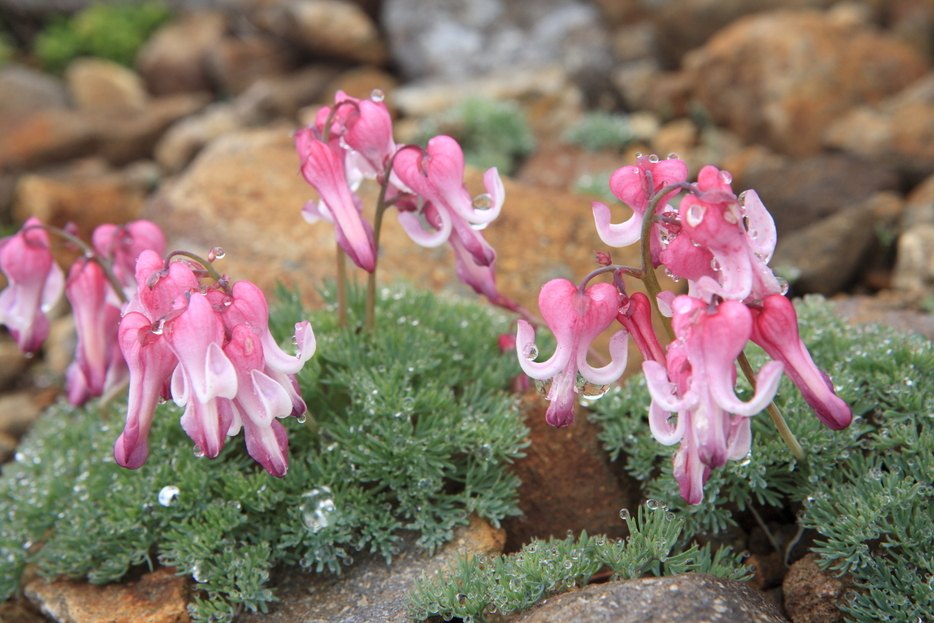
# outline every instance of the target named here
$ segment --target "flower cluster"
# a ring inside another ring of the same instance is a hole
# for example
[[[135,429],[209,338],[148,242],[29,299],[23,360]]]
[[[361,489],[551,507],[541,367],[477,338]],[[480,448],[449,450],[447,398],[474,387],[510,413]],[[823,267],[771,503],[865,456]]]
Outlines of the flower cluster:
[[[126,427],[115,444],[114,453],[117,462],[127,468],[139,468],[148,455],[148,432],[158,400],[170,398],[185,410],[180,423],[196,445],[196,454],[214,458],[220,453],[226,437],[244,429],[248,452],[274,476],[283,476],[287,469],[287,436],[277,418],[304,415],[306,408],[297,390],[295,375],[315,352],[315,339],[309,322],[296,323],[293,341],[299,348],[295,356],[283,352],[268,331],[268,305],[260,289],[248,281],[240,281],[230,286],[225,278],[203,288],[195,269],[187,262],[166,262],[156,252],[146,251],[139,256],[136,267],[137,294],[129,304],[119,327],[119,345],[129,365],[130,388]]]
[[[639,156],[635,165],[620,168],[610,179],[610,190],[634,212],[625,223],[611,224],[610,208],[596,201],[592,206],[600,239],[612,246],[625,246],[641,240],[645,261],[642,269],[609,266],[596,272],[616,271],[616,286],[605,283],[578,287],[565,280],[553,280],[542,287],[539,303],[544,319],[557,338],[557,351],[549,361],[537,363],[532,326],[520,319],[516,347],[523,370],[533,378],[549,382],[547,421],[558,426],[572,423],[574,398],[593,384],[599,386],[617,381],[625,365],[625,336],[630,333],[644,358],[643,369],[652,399],[649,418],[652,433],[663,445],[681,443],[674,459],[674,472],[685,500],[694,505],[703,500],[703,487],[712,469],[748,454],[751,440],[749,417],[765,409],[774,397],[782,371],[794,382],[823,424],[837,431],[848,426],[853,416],[848,405],[835,395],[830,379],[815,365],[799,336],[793,304],[784,296],[785,285],[767,268],[777,239],[773,220],[753,190],[736,196],[730,187],[731,175],[710,165],[700,171],[696,183],[687,183],[687,166],[680,159]],[[650,300],[642,294],[627,295],[620,276],[626,273],[646,278],[646,273],[662,265],[673,278],[687,280],[689,293],[655,292],[661,312],[671,318],[671,343],[663,350],[651,324]],[[774,358],[756,374],[752,399],[744,402],[736,396],[736,361],[750,339]],[[592,369],[585,356],[592,340],[616,321],[623,327],[609,341],[613,361],[602,369]],[[684,191],[677,210],[666,202]]]
[[[196,454],[214,458],[220,451],[226,438],[244,428],[248,452],[274,476],[283,476],[288,468],[286,431],[276,419],[306,413],[294,376],[315,351],[315,339],[309,322],[296,323],[294,342],[299,349],[294,356],[283,352],[268,331],[268,306],[261,290],[246,280],[230,285],[227,278],[207,269],[210,262],[170,261],[163,258],[166,242],[162,231],[150,221],[135,221],[122,226],[104,224],[94,230],[90,247],[68,232],[44,225],[32,217],[16,235],[0,240],[0,267],[10,283],[0,294],[0,323],[6,325],[24,353],[35,353],[50,333],[47,313],[64,291],[73,309],[77,338],[75,359],[66,372],[67,399],[76,406],[130,384],[126,426],[113,448],[116,461],[123,467],[138,469],[148,456],[148,434],[157,403],[170,398],[185,409],[180,423],[196,444]],[[52,256],[49,232],[62,236],[86,251],[73,263],[66,278]],[[200,279],[209,275],[215,276],[213,285],[203,286]]]
[[[363,179],[375,179],[383,190],[375,223],[379,222],[383,210],[390,205],[397,208],[399,222],[412,240],[422,246],[432,248],[448,242],[454,251],[458,278],[497,305],[515,311],[519,307],[496,289],[494,271],[496,254],[480,232],[499,215],[505,196],[504,186],[495,167],[484,174],[485,193],[472,198],[464,185],[465,164],[462,149],[453,138],[444,135],[432,138],[425,147],[395,144],[392,133],[392,119],[379,91],[367,100],[354,98],[338,91],[334,106],[320,109],[313,124],[295,132],[295,144],[300,158],[302,176],[317,192],[319,200],[307,202],[301,214],[311,223],[321,220],[333,223],[338,244],[357,266],[371,273],[376,269],[379,230],[364,217],[362,203],[356,191]]]

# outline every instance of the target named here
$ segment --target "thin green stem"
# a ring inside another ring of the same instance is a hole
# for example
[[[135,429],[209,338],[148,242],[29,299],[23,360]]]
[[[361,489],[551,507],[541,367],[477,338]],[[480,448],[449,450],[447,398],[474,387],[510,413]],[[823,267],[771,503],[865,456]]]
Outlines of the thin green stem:
[[[788,426],[781,413],[772,401],[767,408],[769,415],[776,427],[780,435],[790,450],[792,454],[799,462],[804,463],[807,458],[803,449]],[[752,387],[754,392],[756,387],[755,373],[744,352],[740,354],[737,360],[744,374]]]
[[[666,187],[652,198],[643,217],[640,244],[640,250],[642,262],[642,279],[647,291],[648,297],[656,314],[661,319],[671,342],[675,340],[674,332],[669,318],[661,314],[658,306],[657,297],[662,291],[654,270],[651,258],[651,230],[654,223],[655,211],[662,198],[668,195],[671,191]]]
[[[337,274],[336,281],[338,312],[338,319],[339,327],[344,328],[348,326],[347,286],[346,254],[339,244],[336,244],[336,270]]]
[[[391,201],[387,202],[386,197],[395,156],[394,154],[387,163],[381,179],[380,190],[377,201],[373,225],[374,246],[375,250],[373,271],[369,273],[367,284],[364,331],[371,332],[375,327],[376,274],[378,265],[380,244],[380,237],[383,219],[386,210],[389,206],[394,204],[398,197]]]

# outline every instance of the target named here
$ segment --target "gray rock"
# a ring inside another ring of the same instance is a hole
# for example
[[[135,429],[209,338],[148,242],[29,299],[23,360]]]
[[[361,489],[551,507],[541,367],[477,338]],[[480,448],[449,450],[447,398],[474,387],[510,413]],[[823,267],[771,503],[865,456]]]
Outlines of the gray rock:
[[[897,258],[892,279],[893,287],[916,300],[934,294],[934,176],[930,176],[909,195],[901,221],[901,231],[897,243]]]
[[[679,623],[697,623],[707,621],[722,623],[788,623],[786,619],[761,595],[744,583],[727,580],[707,574],[686,574],[659,578],[643,578],[634,580],[592,585],[578,591],[563,594],[542,602],[525,614],[513,620],[513,623],[648,623],[652,622]]]
[[[893,193],[880,193],[861,204],[845,210],[785,237],[781,237],[771,264],[776,270],[790,272],[798,276],[794,284],[796,294],[819,293],[827,296],[837,293],[847,286],[857,275],[863,258],[875,239],[877,227],[881,225],[893,225],[901,210],[901,199]]]
[[[142,78],[131,70],[112,61],[90,57],[80,57],[71,62],[66,69],[65,78],[73,100],[78,110],[104,114],[123,115],[140,114],[149,103],[149,96]]]
[[[572,0],[542,0],[535,2],[506,2],[502,0],[459,0],[452,2],[437,0],[388,0],[383,4],[382,22],[387,34],[391,56],[408,79],[441,78],[453,81],[484,75],[505,68],[521,70],[546,67],[555,64],[561,64],[590,97],[607,89],[607,76],[612,65],[609,34],[601,22],[599,12],[593,5]]]
[[[470,525],[456,530],[455,539],[430,558],[414,545],[413,538],[403,539],[398,555],[394,556],[392,565],[387,565],[381,556],[363,555],[340,576],[290,572],[277,586],[278,602],[272,606],[270,614],[244,614],[237,619],[241,623],[404,623],[410,620],[407,615],[408,593],[414,582],[423,573],[430,575],[454,563],[459,555],[493,555],[501,553],[504,541],[502,531],[493,529],[484,521],[472,516]]]
[[[68,97],[67,90],[63,81],[50,75],[18,64],[11,63],[0,67],[0,115],[19,114],[45,109],[63,109],[68,107]]]

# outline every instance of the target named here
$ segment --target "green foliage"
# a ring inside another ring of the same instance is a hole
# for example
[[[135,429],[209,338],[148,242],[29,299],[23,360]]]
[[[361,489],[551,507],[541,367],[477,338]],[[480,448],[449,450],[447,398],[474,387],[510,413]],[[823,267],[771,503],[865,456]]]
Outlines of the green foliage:
[[[488,559],[482,556],[460,557],[454,565],[430,578],[423,575],[410,595],[409,615],[414,620],[423,620],[430,616],[441,616],[446,620],[459,616],[464,622],[483,621],[486,614],[508,614],[529,608],[541,599],[588,583],[591,577],[602,569],[608,570],[614,579],[630,579],[651,575],[660,576],[691,572],[710,573],[733,579],[745,579],[749,570],[725,547],[712,554],[709,543],[702,549],[695,544],[683,550],[680,546],[684,521],[659,504],[651,502],[638,508],[637,516],[633,519],[627,510],[620,513],[629,526],[630,536],[625,540],[613,540],[601,535],[591,537],[584,532],[577,538],[570,534],[564,539],[534,540],[517,553]]]
[[[589,151],[614,150],[621,150],[635,140],[635,136],[631,127],[628,116],[600,111],[592,111],[585,114],[581,120],[567,131],[564,139],[568,142],[580,146]]]
[[[504,175],[512,172],[520,160],[534,152],[535,140],[523,111],[515,102],[475,97],[466,99],[446,113],[426,122],[417,141],[424,145],[432,137],[441,134],[449,135],[457,139],[464,151],[467,164],[484,169],[496,166]]]
[[[823,566],[850,576],[856,586],[843,607],[849,621],[912,621],[934,614],[934,562],[929,549],[934,535],[934,350],[930,341],[878,326],[851,327],[834,315],[828,304],[818,297],[809,297],[797,305],[802,336],[817,363],[833,380],[837,393],[853,407],[855,419],[849,428],[836,432],[823,427],[790,382],[784,378],[775,401],[807,453],[807,464],[797,464],[763,413],[753,419],[753,445],[749,457],[714,470],[705,488],[705,501],[692,507],[681,501],[671,468],[672,449],[653,442],[646,419],[649,399],[642,377],[631,379],[626,386],[595,403],[593,417],[603,424],[602,439],[613,457],[626,461],[626,470],[643,482],[643,495],[666,502],[674,514],[685,519],[684,537],[717,532],[734,523],[733,514],[749,505],[784,507],[790,502],[803,502],[798,524],[816,530],[820,536],[814,550],[820,554]],[[755,368],[762,365],[767,357],[752,346],[746,351]],[[739,383],[745,394],[751,392],[747,383]]]
[[[505,516],[516,513],[516,479],[504,466],[520,455],[527,435],[513,397],[502,391],[519,369],[514,357],[499,354],[496,337],[508,327],[508,318],[478,304],[438,298],[428,293],[400,288],[383,290],[378,306],[378,330],[371,336],[358,331],[363,294],[352,290],[352,329],[337,328],[331,308],[311,314],[319,350],[299,379],[312,415],[305,424],[289,419],[290,470],[284,479],[271,477],[246,454],[243,436],[230,439],[217,460],[199,459],[178,423],[181,411],[171,403],[159,406],[152,426],[149,461],[135,472],[118,467],[112,459],[112,445],[123,424],[124,404],[76,409],[60,404],[40,419],[0,478],[0,600],[16,591],[25,565],[35,562],[43,575],[81,577],[100,583],[118,580],[132,567],[160,562],[194,578],[198,589],[190,610],[195,621],[228,621],[240,610],[263,611],[275,597],[268,585],[269,571],[276,565],[295,565],[312,571],[338,573],[360,551],[377,552],[390,561],[402,530],[414,530],[419,544],[429,551],[451,538],[453,528],[467,523],[472,511],[496,524]],[[293,323],[308,316],[295,293],[284,292],[285,301],[271,312],[271,325],[276,336],[291,335]]]
[[[573,191],[576,192],[594,195],[601,197],[605,202],[618,204],[621,203],[617,197],[614,196],[609,186],[609,182],[612,172],[608,171],[596,174],[582,174],[576,181],[573,187]]]
[[[79,56],[86,55],[104,58],[128,66],[132,65],[138,50],[153,31],[172,16],[168,7],[161,2],[155,0],[137,3],[111,4],[92,4],[69,19],[58,17],[49,22],[36,37],[34,43],[34,53],[45,69],[58,72],[64,69],[70,61]]]

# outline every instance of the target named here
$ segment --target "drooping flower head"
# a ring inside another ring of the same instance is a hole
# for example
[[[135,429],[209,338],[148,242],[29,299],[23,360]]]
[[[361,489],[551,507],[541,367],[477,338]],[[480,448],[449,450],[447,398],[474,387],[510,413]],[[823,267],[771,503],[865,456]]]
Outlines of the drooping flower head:
[[[754,396],[747,402],[738,399],[734,389],[736,377],[735,362],[752,333],[752,314],[747,306],[735,301],[725,301],[715,307],[699,299],[681,295],[674,299],[672,324],[677,339],[669,346],[665,364],[649,359],[642,364],[652,401],[650,408],[650,426],[654,437],[665,446],[682,442],[674,461],[674,471],[685,500],[692,504],[698,504],[703,496],[703,485],[712,469],[743,456],[748,452],[751,439],[747,417],[762,411],[772,401],[784,366],[779,362],[770,362],[758,372]],[[669,421],[671,412],[678,415],[674,425]]]
[[[528,322],[519,319],[516,346],[522,370],[533,379],[551,381],[547,394],[550,404],[546,412],[546,421],[553,426],[566,426],[573,423],[575,396],[584,392],[587,382],[601,388],[619,379],[625,369],[627,360],[626,331],[620,330],[610,338],[609,349],[613,361],[603,367],[594,369],[587,361],[587,352],[592,341],[612,324],[618,312],[620,297],[616,287],[607,283],[598,283],[582,291],[566,279],[555,279],[543,285],[539,298],[539,307],[542,315],[557,340],[556,352],[546,362],[534,362],[537,351],[534,342],[534,330]]]
[[[23,353],[36,353],[48,335],[50,327],[46,314],[61,297],[64,287],[64,273],[52,257],[48,233],[42,228],[40,220],[32,216],[15,235],[0,239],[0,270],[7,276],[8,286],[0,294],[0,323],[7,327]]]
[[[592,207],[598,234],[604,243],[614,247],[622,247],[630,245],[640,240],[643,221],[651,199],[666,186],[686,182],[688,174],[688,167],[683,161],[677,158],[660,159],[656,156],[638,156],[636,165],[625,166],[615,171],[611,176],[609,184],[612,192],[622,202],[633,210],[633,214],[627,221],[617,224],[611,223],[611,213],[609,207],[599,202],[593,202]],[[651,252],[654,264],[658,267],[658,255],[662,248],[661,229],[657,224],[653,226],[651,241]],[[657,214],[667,210],[667,200],[681,190],[675,186],[670,194],[666,194],[658,203]]]
[[[293,356],[284,352],[271,336],[268,326],[268,306],[262,292],[250,282],[238,282],[229,288],[225,280],[203,288],[191,267],[182,261],[166,264],[155,252],[142,253],[135,271],[139,289],[120,325],[120,344],[130,369],[130,395],[126,426],[114,447],[115,460],[124,467],[135,468],[143,464],[148,453],[148,432],[159,397],[170,398],[185,409],[180,423],[195,443],[198,453],[211,458],[218,456],[226,437],[245,429],[248,452],[273,475],[283,477],[287,468],[287,436],[277,418],[300,416],[306,411],[293,376],[314,353],[315,339],[309,322],[296,323],[294,341],[299,351]]]

